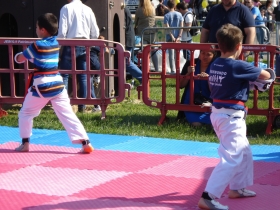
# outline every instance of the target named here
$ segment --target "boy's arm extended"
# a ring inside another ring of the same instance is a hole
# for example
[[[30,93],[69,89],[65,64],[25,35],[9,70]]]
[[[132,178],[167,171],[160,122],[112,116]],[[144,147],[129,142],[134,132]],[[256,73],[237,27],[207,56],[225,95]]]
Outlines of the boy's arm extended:
[[[274,70],[269,68],[267,69],[262,69],[260,74],[257,80],[252,82],[250,80],[249,83],[249,89],[252,90],[266,91],[270,88],[271,85],[274,81],[276,77]]]

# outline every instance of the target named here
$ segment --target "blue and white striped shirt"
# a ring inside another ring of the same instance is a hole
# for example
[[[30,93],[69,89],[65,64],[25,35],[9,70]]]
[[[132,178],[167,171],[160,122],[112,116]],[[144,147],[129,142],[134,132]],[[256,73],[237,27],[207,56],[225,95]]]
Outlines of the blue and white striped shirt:
[[[33,78],[33,85],[31,89],[33,96],[40,97],[40,95],[44,97],[51,97],[55,96],[59,94],[63,91],[64,87],[63,79],[60,74],[56,72],[58,68],[59,54],[59,44],[54,36],[38,40],[32,44],[24,51],[23,50],[23,55],[34,63],[35,74]],[[37,89],[39,92],[38,94]]]

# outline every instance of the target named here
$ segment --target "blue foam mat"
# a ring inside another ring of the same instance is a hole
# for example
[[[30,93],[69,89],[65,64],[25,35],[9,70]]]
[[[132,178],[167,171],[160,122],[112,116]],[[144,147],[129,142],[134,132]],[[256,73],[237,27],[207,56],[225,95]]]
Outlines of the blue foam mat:
[[[159,138],[156,138],[133,136],[111,135],[107,134],[100,134],[88,133],[89,137],[94,147],[97,149],[133,152],[146,153],[159,154],[182,155],[198,156],[203,157],[219,158],[217,150],[220,144],[215,143],[180,140]],[[62,146],[80,148],[80,145],[72,144],[66,132],[67,131],[41,129],[33,129],[33,134],[31,140],[33,144],[39,144],[55,146]],[[272,145],[251,145],[254,161],[280,162],[280,146]],[[11,142],[19,142],[22,140],[19,136],[19,129],[15,127],[0,126],[0,144]]]

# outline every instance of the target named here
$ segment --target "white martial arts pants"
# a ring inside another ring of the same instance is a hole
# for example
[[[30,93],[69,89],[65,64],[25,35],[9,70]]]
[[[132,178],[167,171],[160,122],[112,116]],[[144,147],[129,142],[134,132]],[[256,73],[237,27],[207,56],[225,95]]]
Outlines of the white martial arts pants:
[[[80,121],[74,113],[70,104],[70,100],[68,96],[67,91],[64,89],[61,94],[57,95],[52,98],[36,97],[32,96],[32,91],[31,93],[29,87],[28,93],[25,98],[23,105],[19,113],[19,122],[20,138],[28,138],[32,135],[33,119],[39,115],[42,108],[50,101],[57,116],[65,128],[72,143],[82,143],[78,140],[89,140],[88,136],[83,126]]]
[[[244,111],[228,109],[215,109],[213,106],[212,112],[210,118],[215,131],[220,141],[220,145],[218,151],[220,157],[220,161],[213,171],[207,183],[205,191],[211,193],[219,199],[229,183],[231,190],[238,190],[246,187],[253,184],[253,163],[252,154],[248,140],[246,136],[246,124],[244,118]]]

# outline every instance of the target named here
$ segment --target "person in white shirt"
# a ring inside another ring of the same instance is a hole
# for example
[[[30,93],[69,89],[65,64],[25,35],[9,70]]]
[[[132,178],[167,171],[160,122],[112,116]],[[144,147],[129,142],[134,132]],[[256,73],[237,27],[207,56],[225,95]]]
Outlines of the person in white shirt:
[[[274,8],[277,7],[277,2],[279,1],[275,0],[272,0],[272,5]]]
[[[192,12],[189,12],[188,9],[188,4],[184,2],[182,2],[176,5],[177,11],[178,11],[182,14],[184,22],[184,27],[191,27],[192,25],[193,20],[193,16]],[[192,41],[192,37],[190,33],[190,29],[184,29],[182,35],[181,42],[184,43],[191,43]],[[186,61],[190,60],[190,51],[188,50],[183,50],[183,55],[186,60]]]
[[[97,39],[99,36],[99,28],[97,24],[95,16],[91,8],[83,4],[81,0],[67,0],[69,3],[63,6],[60,11],[60,18],[59,23],[58,38],[77,39]],[[64,46],[62,50],[60,61],[60,69],[68,70],[72,69],[71,52],[71,48],[68,46]],[[76,60],[76,66],[77,70],[86,70],[86,54],[85,47],[81,46],[75,46]],[[87,98],[87,74],[78,74],[77,79],[79,84],[78,98]],[[68,82],[69,74],[62,74],[64,83],[67,90],[68,88]],[[78,105],[78,112],[85,112],[85,105]],[[91,97],[95,99],[94,88],[92,84],[91,91]],[[95,53],[94,51],[90,54]]]

